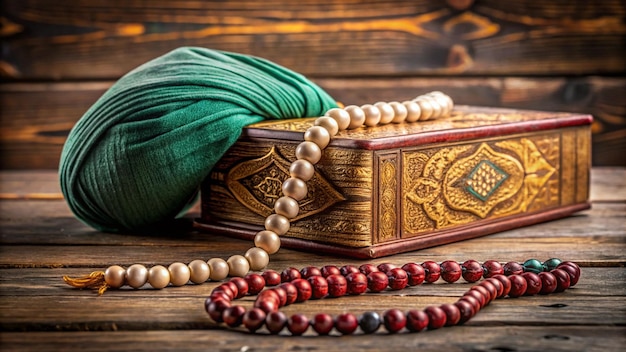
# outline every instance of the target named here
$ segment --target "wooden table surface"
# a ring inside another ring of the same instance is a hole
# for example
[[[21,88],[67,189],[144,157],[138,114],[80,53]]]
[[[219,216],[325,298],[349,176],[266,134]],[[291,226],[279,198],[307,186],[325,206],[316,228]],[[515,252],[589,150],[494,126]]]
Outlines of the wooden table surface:
[[[204,311],[204,300],[216,283],[158,290],[110,290],[100,297],[87,290],[72,289],[62,282],[62,275],[80,275],[115,264],[126,265],[137,263],[151,265],[228,255],[245,251],[251,245],[245,241],[190,231],[190,219],[198,215],[197,211],[161,234],[116,235],[96,232],[74,218],[60,195],[55,172],[0,171],[0,229],[1,233],[0,272],[0,349],[10,351],[102,350],[255,351],[298,350],[343,351],[360,350],[508,351],[602,351],[623,350],[626,344],[626,273],[623,267],[626,261],[626,169],[604,168],[592,170],[591,189],[592,209],[564,219],[466,241],[375,260],[400,264],[410,261],[477,260],[522,261],[529,258],[546,259],[556,257],[577,262],[582,266],[582,277],[576,287],[561,294],[497,300],[463,326],[411,334],[407,333],[317,337],[312,332],[301,337],[258,335],[226,330],[212,323]],[[310,301],[303,305],[293,305],[284,310],[289,315],[298,311],[310,316],[320,311],[336,314],[346,311],[357,313],[369,310],[383,311],[393,307],[407,309],[452,302],[471,286],[466,283],[447,284],[440,282],[399,291],[345,298]],[[285,250],[281,250],[272,260],[269,268],[279,270],[291,266],[359,264],[363,261]]]

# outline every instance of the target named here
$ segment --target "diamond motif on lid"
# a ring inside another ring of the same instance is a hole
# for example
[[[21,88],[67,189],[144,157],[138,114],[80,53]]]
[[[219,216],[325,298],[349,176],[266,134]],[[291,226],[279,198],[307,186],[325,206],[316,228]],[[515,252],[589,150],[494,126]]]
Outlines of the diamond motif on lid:
[[[481,160],[470,173],[465,180],[465,189],[477,198],[483,201],[487,200],[509,176],[509,175],[489,160]]]

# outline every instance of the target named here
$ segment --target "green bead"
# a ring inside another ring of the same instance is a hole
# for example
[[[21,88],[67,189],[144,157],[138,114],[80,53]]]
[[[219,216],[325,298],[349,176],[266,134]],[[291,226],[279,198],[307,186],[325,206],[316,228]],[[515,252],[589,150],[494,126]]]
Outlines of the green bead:
[[[529,259],[523,263],[524,271],[527,272],[532,272],[536,274],[540,273],[540,272],[544,271],[544,269],[543,265],[539,260],[535,259]]]
[[[563,261],[557,258],[552,258],[547,260],[543,263],[543,265],[547,271],[550,271],[557,268],[558,265]]]

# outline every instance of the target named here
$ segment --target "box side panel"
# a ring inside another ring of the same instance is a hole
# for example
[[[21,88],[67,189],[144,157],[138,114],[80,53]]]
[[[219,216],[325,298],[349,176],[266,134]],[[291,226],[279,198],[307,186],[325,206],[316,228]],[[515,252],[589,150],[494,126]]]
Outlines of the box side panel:
[[[368,246],[372,244],[372,152],[363,150],[349,150],[331,147],[325,150],[323,159],[317,165],[315,175],[307,182],[308,196],[299,202],[300,214],[291,221],[291,228],[286,236],[356,247]],[[266,217],[273,213],[273,204],[282,194],[281,186],[283,181],[289,177],[289,166],[295,158],[296,143],[266,139],[247,139],[238,141],[220,161],[204,184],[202,196],[203,208],[203,222],[219,224],[251,230],[261,230]]]
[[[590,128],[577,128],[576,131],[576,174],[577,174],[576,178],[577,182],[576,187],[576,202],[585,202],[589,197],[590,172],[591,164],[591,132]]]
[[[373,228],[377,236],[373,236],[375,243],[381,243],[395,240],[400,238],[399,222],[401,215],[399,197],[399,191],[401,168],[399,153],[398,151],[376,153],[374,166],[375,181],[375,193],[378,196],[373,200],[374,214],[374,223]]]

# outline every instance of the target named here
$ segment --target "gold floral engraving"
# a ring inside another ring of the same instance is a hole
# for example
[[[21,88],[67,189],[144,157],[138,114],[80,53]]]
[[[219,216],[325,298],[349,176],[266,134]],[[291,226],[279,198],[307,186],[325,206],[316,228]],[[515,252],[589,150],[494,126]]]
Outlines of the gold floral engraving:
[[[402,209],[404,213],[403,236],[408,237],[427,231],[465,224],[481,219],[505,216],[557,206],[559,201],[559,178],[558,174],[559,134],[552,134],[540,136],[519,138],[468,145],[463,145],[404,152],[403,157],[404,164]]]
[[[244,161],[232,167],[226,178],[226,184],[228,189],[239,202],[258,215],[265,217],[273,213],[273,207],[276,200],[282,196],[282,183],[289,177],[289,170],[290,162],[278,153],[273,146],[268,153],[260,158]],[[334,204],[345,199],[323,176],[316,171],[312,179],[307,183],[308,189],[308,196],[299,202],[300,212],[294,220],[305,218],[323,211]]]
[[[378,239],[380,243],[397,237],[396,228],[397,211],[396,206],[397,195],[396,156],[394,153],[393,156],[379,159],[379,194],[378,223]]]

